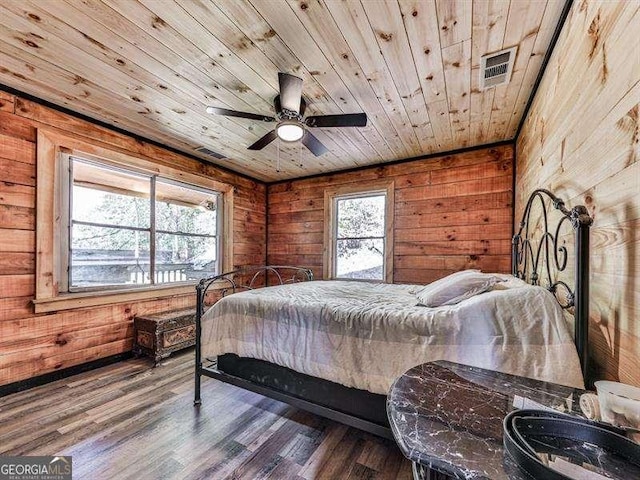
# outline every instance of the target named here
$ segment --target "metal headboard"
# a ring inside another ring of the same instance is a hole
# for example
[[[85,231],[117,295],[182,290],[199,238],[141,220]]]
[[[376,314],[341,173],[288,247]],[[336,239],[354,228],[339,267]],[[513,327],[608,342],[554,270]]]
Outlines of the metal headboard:
[[[583,377],[587,383],[589,304],[589,230],[593,221],[585,206],[580,205],[568,210],[563,201],[546,189],[537,189],[529,197],[517,232],[512,238],[512,274],[534,285],[540,285],[541,280],[547,284],[541,285],[551,290],[564,310],[574,306],[575,330],[575,343],[580,360]],[[562,272],[567,268],[568,254],[567,248],[559,243],[560,229],[568,220],[575,231],[575,275],[573,291],[567,283],[555,278],[554,272]],[[542,232],[535,231],[535,225],[531,224],[531,210],[537,199],[542,209]],[[550,198],[552,206],[563,215],[553,231],[549,229],[548,211],[547,202]],[[564,290],[564,298],[558,297],[559,289]]]

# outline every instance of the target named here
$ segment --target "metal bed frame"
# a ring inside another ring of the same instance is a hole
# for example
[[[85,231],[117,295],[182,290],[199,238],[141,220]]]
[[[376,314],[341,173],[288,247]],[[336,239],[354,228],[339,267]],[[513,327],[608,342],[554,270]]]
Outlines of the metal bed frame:
[[[262,360],[242,358],[232,354],[220,355],[216,361],[203,362],[201,347],[201,320],[205,310],[207,293],[214,284],[223,296],[241,290],[248,290],[271,284],[281,284],[314,280],[311,269],[289,266],[261,266],[243,268],[200,280],[197,286],[195,382],[195,406],[201,405],[201,375],[214,378],[286,403],[305,410],[383,437],[393,438],[386,416],[386,396],[352,388],[297,372]],[[584,378],[587,383],[587,354],[589,306],[589,230],[592,220],[584,206],[579,206],[567,211],[564,202],[547,190],[540,189],[533,192],[526,205],[519,229],[512,242],[512,274],[534,285],[540,285],[541,277],[564,309],[575,307],[575,340]],[[575,289],[571,290],[568,284],[554,278],[553,271],[562,272],[567,267],[568,252],[565,246],[559,244],[560,229],[568,219],[575,230]],[[562,215],[554,232],[549,230],[548,213],[545,196]],[[536,199],[540,202],[542,210],[542,234],[531,222],[531,212]],[[559,295],[560,288],[565,291],[564,297]]]
[[[589,249],[590,245],[589,232],[593,221],[585,206],[580,205],[568,210],[562,200],[546,189],[537,189],[529,197],[517,232],[512,238],[512,274],[534,285],[540,285],[541,280],[545,282],[544,286],[555,295],[557,300],[563,309],[574,308],[574,325],[575,343],[585,384],[589,385],[590,380],[588,368],[589,288]],[[558,279],[557,275],[566,269],[568,261],[568,251],[566,246],[559,244],[561,229],[566,222],[570,223],[575,233],[574,256],[574,290],[564,281]],[[544,198],[550,199],[553,208],[562,214],[554,232],[549,229],[548,208]],[[536,227],[531,220],[531,213],[536,200],[542,210],[541,223]],[[564,298],[561,294],[560,290],[564,290]]]

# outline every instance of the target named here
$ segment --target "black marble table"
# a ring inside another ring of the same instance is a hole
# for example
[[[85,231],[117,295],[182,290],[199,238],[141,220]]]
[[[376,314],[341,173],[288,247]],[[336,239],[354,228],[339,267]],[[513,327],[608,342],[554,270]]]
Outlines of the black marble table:
[[[532,480],[522,473],[503,449],[503,419],[511,410],[524,408],[547,409],[582,416],[579,405],[579,397],[586,391],[444,361],[428,363],[412,368],[394,382],[387,400],[387,412],[393,434],[404,455],[414,463],[414,473],[419,477],[428,471],[431,478],[439,478]],[[636,478],[637,472],[626,471],[619,478]]]

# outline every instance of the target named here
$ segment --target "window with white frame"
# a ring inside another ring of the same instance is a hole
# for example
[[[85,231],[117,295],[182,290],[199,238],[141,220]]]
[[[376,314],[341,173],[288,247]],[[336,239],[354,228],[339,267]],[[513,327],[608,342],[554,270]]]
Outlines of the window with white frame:
[[[383,189],[349,192],[343,192],[339,189],[328,193],[325,203],[329,210],[330,235],[326,240],[325,275],[328,278],[371,280],[392,282],[392,237],[392,223],[393,185]]]
[[[142,172],[68,155],[65,160],[62,191],[68,191],[68,204],[62,206],[67,234],[60,242],[63,273],[60,278],[62,291],[98,290],[136,286],[166,285],[192,281],[219,273],[221,254],[222,197],[220,193]]]

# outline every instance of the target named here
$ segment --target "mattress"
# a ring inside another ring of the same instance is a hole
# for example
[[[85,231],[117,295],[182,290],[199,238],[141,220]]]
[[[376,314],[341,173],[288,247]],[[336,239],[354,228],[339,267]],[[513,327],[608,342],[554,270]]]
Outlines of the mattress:
[[[445,360],[580,388],[583,384],[578,355],[562,311],[552,294],[543,288],[529,285],[501,289],[481,294],[451,306],[430,308],[418,305],[415,293],[420,285],[377,284],[355,281],[314,281],[262,288],[226,296],[208,310],[202,318],[202,353],[208,359],[227,353],[264,360],[313,376],[375,393],[386,394],[393,381],[411,367],[428,361]]]

